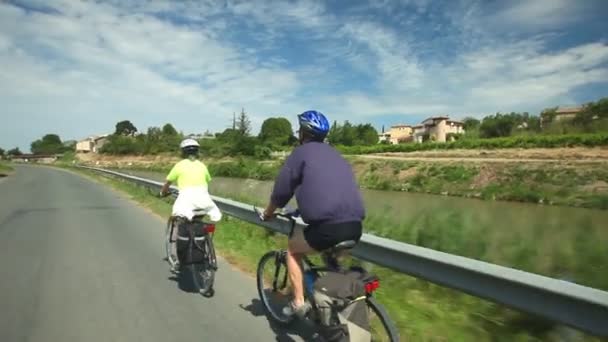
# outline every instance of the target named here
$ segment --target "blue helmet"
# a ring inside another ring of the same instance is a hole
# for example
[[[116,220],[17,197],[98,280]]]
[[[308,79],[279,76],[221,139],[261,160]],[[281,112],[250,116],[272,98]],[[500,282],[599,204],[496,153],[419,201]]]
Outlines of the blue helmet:
[[[298,115],[299,124],[301,130],[307,132],[315,138],[320,139],[324,139],[327,135],[330,129],[330,125],[328,120],[321,112],[313,110],[309,110],[302,113]]]

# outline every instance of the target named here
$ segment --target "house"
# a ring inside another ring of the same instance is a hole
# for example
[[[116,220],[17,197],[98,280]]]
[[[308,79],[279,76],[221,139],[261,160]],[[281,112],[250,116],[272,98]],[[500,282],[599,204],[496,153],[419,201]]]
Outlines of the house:
[[[436,117],[431,117],[423,121],[418,127],[416,134],[414,134],[414,140],[418,142],[429,140],[437,142],[445,142],[452,139],[448,138],[450,134],[457,134],[464,133],[464,125],[461,121],[451,120],[446,116],[438,116]]]
[[[404,142],[411,140],[412,132],[412,126],[404,124],[399,124],[391,126],[389,132],[383,132],[378,135],[379,141],[381,143],[387,141],[391,144],[396,144]]]
[[[581,107],[567,107],[563,108],[559,108],[556,110],[554,120],[557,121],[563,120],[567,120],[575,118],[577,114],[583,110],[583,108]]]
[[[378,135],[378,142],[381,143],[390,141],[390,133],[388,132],[383,132],[379,134]]]
[[[540,124],[541,128],[549,123],[554,122],[574,119],[578,113],[580,113],[583,109],[582,105],[578,107],[568,107],[558,108],[554,111],[545,111],[541,113],[540,120]]]
[[[391,144],[395,144],[413,141],[420,143],[429,140],[440,142],[452,141],[450,134],[457,134],[464,133],[464,125],[461,121],[451,120],[446,116],[438,116],[434,117],[431,117],[423,121],[421,124],[413,126],[401,124],[392,126],[388,134],[384,133],[379,136],[380,140],[388,140]]]
[[[76,147],[76,152],[84,153],[88,153],[90,152],[94,153],[98,153],[102,147],[108,140],[110,134],[103,134],[105,135],[87,137],[86,139],[77,142]]]

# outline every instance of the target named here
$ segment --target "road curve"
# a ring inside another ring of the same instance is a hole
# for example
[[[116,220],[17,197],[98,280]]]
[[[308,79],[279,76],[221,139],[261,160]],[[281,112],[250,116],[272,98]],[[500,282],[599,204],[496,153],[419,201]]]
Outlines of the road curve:
[[[2,315],[0,322],[0,341],[114,341],[163,341],[300,341],[307,334],[302,331],[288,333],[269,324],[257,299],[254,278],[236,270],[221,260],[216,282],[216,295],[211,300],[189,291],[189,283],[174,278],[163,259],[162,238],[164,222],[119,194],[90,180],[67,171],[43,167],[17,166],[15,174],[0,182],[0,308]]]

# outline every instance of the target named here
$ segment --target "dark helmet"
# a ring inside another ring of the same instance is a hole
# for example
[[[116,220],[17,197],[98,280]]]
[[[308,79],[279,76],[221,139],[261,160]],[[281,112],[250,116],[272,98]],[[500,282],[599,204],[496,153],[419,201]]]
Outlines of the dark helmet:
[[[310,110],[302,113],[298,115],[298,119],[300,128],[303,132],[306,132],[314,138],[318,140],[323,140],[327,135],[330,129],[330,125],[329,122],[323,113],[314,110]]]

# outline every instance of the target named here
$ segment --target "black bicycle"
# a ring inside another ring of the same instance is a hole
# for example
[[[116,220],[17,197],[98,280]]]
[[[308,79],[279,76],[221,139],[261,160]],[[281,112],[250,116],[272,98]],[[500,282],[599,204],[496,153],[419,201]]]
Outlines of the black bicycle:
[[[282,310],[287,304],[290,298],[291,289],[288,284],[288,278],[286,260],[286,250],[276,250],[268,252],[262,256],[258,264],[257,273],[257,284],[258,292],[266,312],[273,320],[283,325],[288,325],[294,321],[295,316],[287,316],[283,314]],[[367,308],[372,341],[399,341],[399,334],[396,327],[381,304],[377,302],[373,295],[374,291],[379,287],[379,279],[373,275],[365,285],[365,295],[361,298],[356,298],[341,307],[345,307],[357,301],[365,301]],[[312,275],[314,280],[329,272],[338,272],[345,269],[338,263],[338,256],[351,249],[356,245],[356,241],[346,241],[320,253],[325,265],[316,265],[305,255],[303,259],[304,283],[307,275]],[[306,319],[312,321],[319,330],[326,328],[328,323],[324,317],[323,309],[315,302],[314,290],[304,284],[305,294],[305,300],[311,304],[311,308],[306,315]],[[275,213],[275,216],[286,218],[291,224],[290,237],[296,226],[296,219],[299,215],[298,210],[284,213]],[[254,207],[255,211],[261,216],[261,212]],[[340,324],[335,320],[333,324]]]
[[[218,269],[216,256],[213,241],[213,237],[216,227],[214,223],[209,223],[204,221],[205,214],[195,212],[195,216],[190,220],[180,216],[171,216],[168,220],[165,235],[165,244],[166,258],[171,267],[172,272],[176,273],[184,270],[189,271],[193,278],[193,283],[197,291],[206,297],[210,297],[215,294],[214,287],[215,273]],[[181,253],[178,253],[178,244],[181,244]]]

